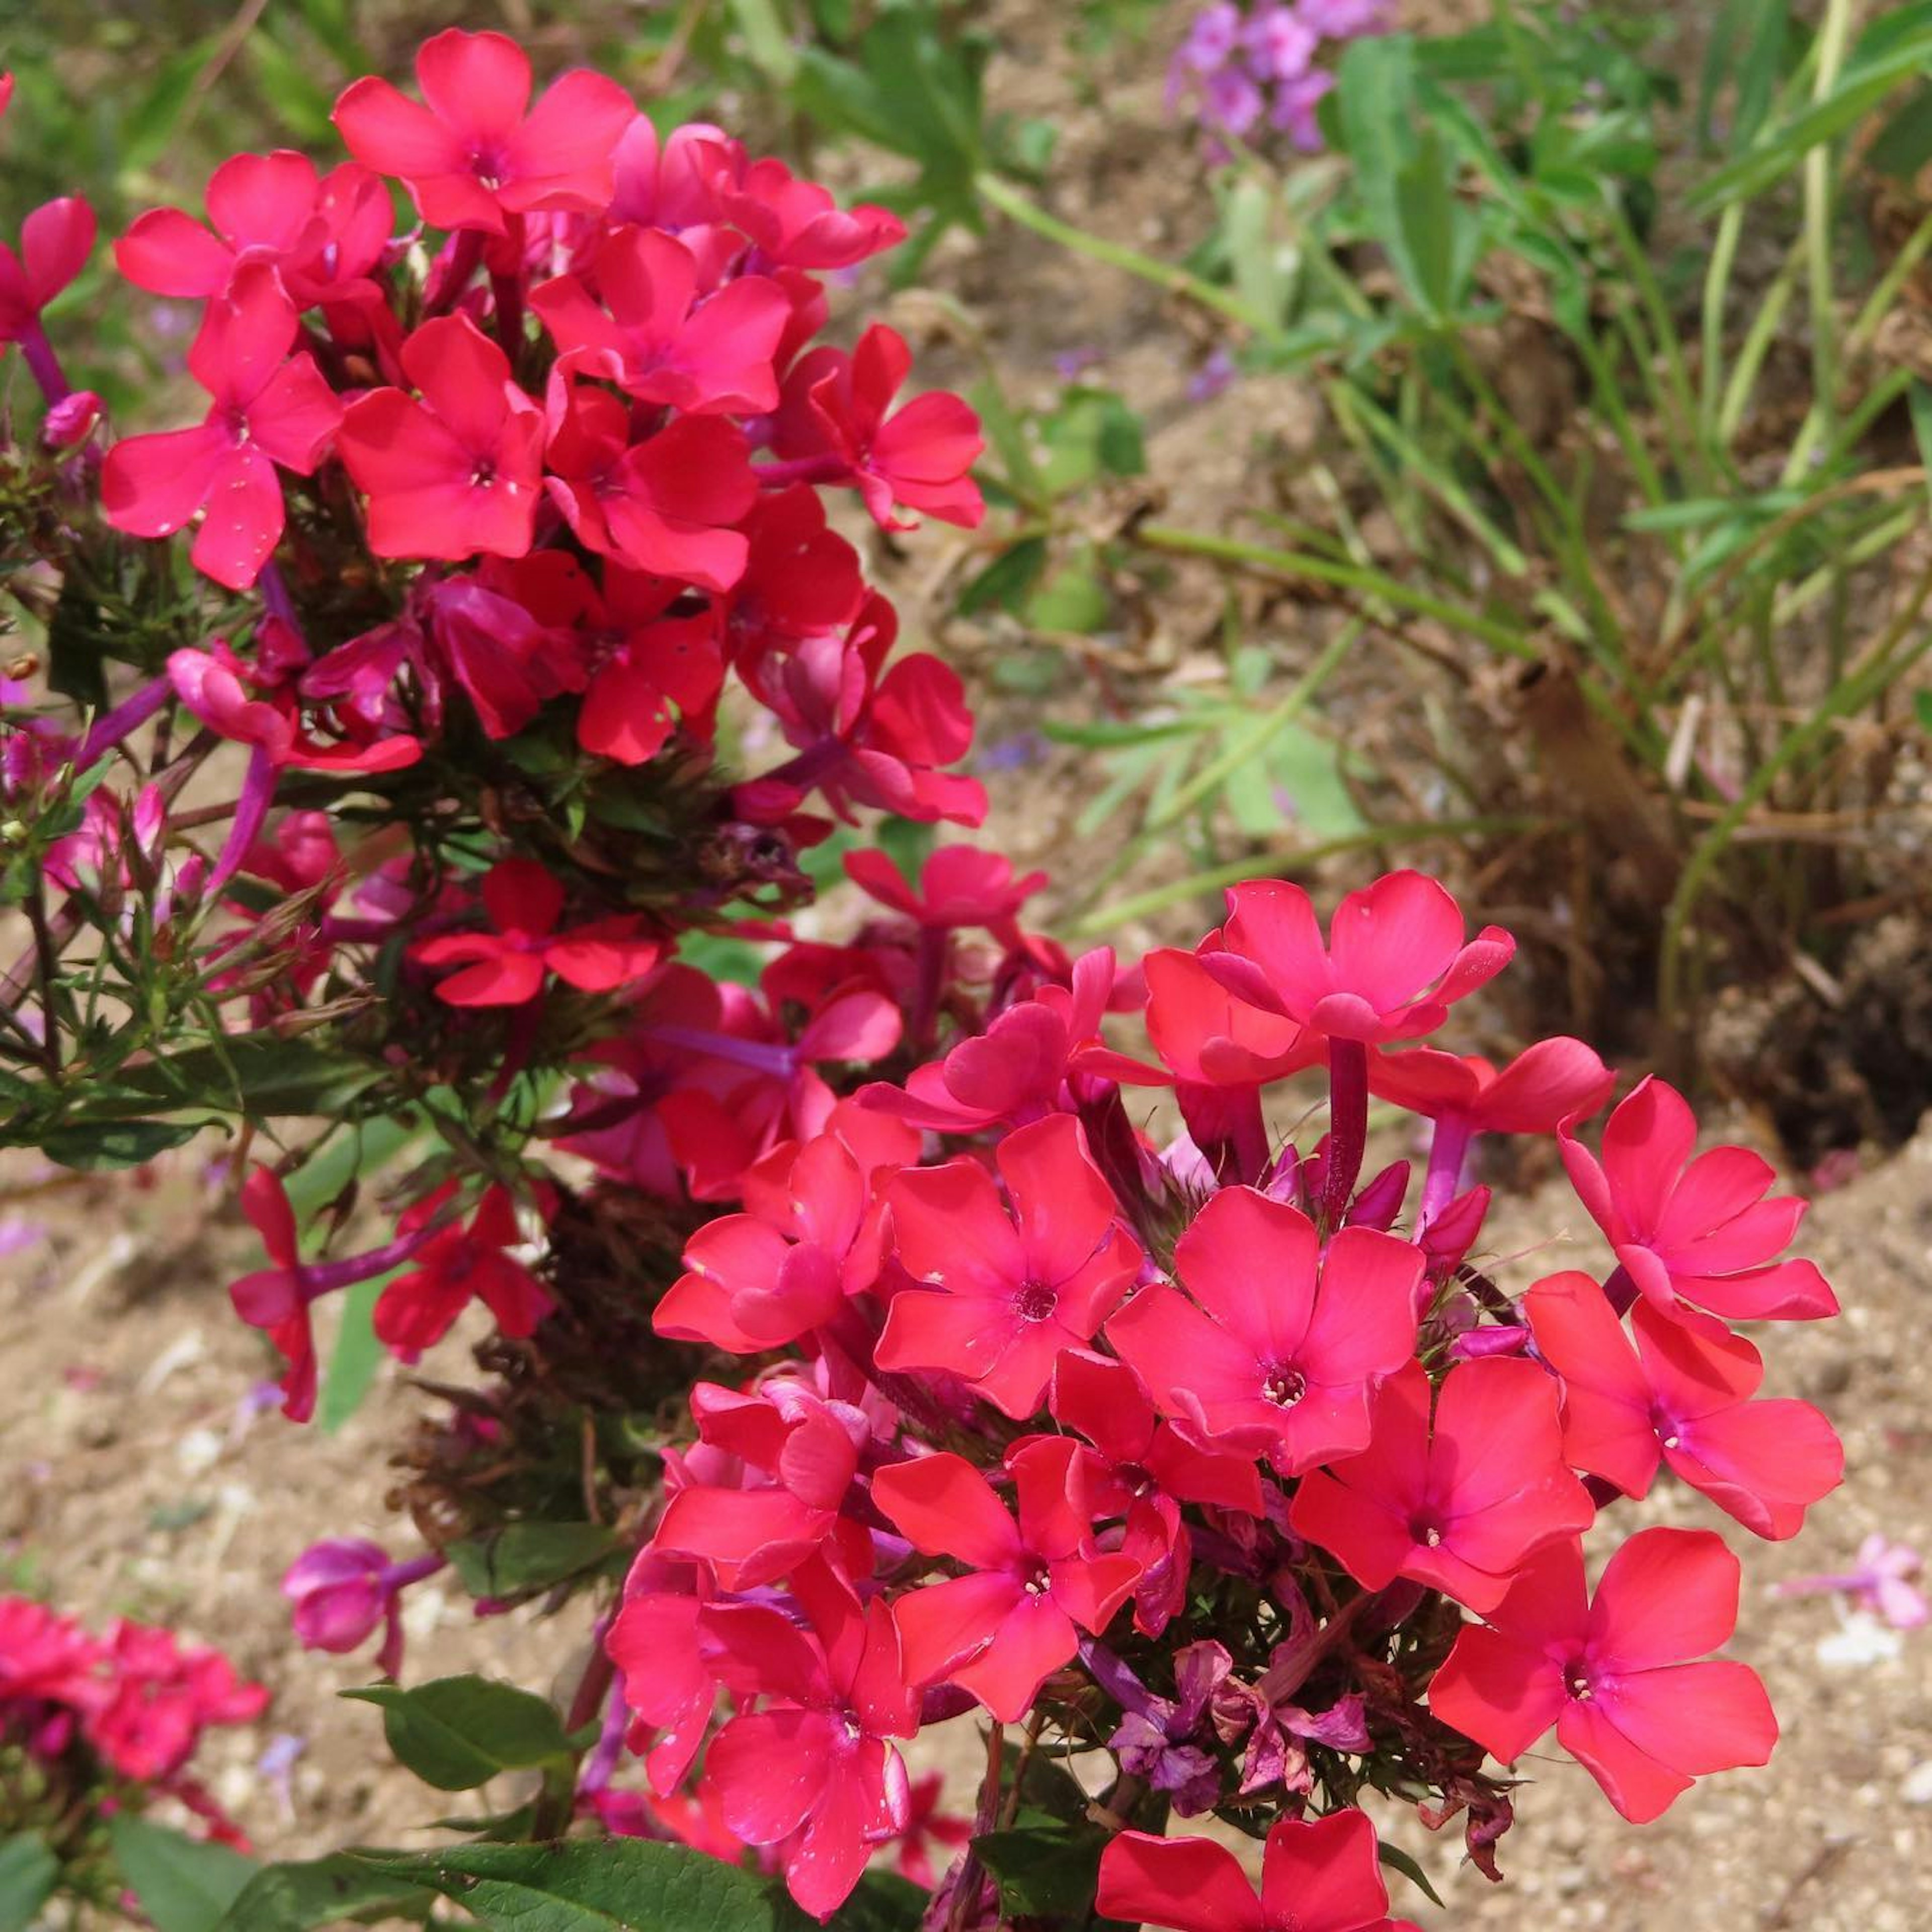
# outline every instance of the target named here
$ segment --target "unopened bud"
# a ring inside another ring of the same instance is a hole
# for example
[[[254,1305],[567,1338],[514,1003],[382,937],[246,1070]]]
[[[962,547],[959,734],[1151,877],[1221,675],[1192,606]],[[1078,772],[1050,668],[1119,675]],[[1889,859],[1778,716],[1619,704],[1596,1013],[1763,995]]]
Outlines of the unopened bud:
[[[50,406],[42,428],[42,442],[49,449],[70,450],[86,440],[99,421],[104,408],[99,395],[89,390],[76,390]]]

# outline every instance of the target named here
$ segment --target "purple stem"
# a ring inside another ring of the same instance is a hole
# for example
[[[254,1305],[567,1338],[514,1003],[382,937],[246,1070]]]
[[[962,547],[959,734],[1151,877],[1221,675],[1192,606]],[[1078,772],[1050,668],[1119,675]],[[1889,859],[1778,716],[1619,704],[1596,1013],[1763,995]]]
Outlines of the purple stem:
[[[1468,1117],[1451,1112],[1437,1119],[1431,1141],[1429,1162],[1420,1204],[1415,1231],[1418,1235],[1426,1230],[1456,1197],[1474,1134]]]
[[[302,634],[293,600],[278,566],[272,560],[264,564],[258,576],[257,586],[268,612],[287,625],[299,638]]]
[[[1360,1172],[1366,1147],[1368,1100],[1368,1048],[1363,1042],[1334,1037],[1329,1042],[1330,1090],[1330,1130],[1322,1204],[1322,1216],[1328,1233],[1341,1228]]]
[[[644,1037],[736,1064],[788,1082],[798,1071],[798,1049],[790,1045],[752,1040],[706,1029],[665,1023],[648,1025],[638,1030]]]
[[[1640,1290],[1625,1268],[1620,1264],[1604,1282],[1604,1293],[1615,1312],[1620,1317],[1629,1311],[1639,1298]]]
[[[40,322],[36,317],[17,338],[22,356],[50,406],[62,402],[72,391]]]
[[[951,934],[949,928],[922,925],[919,931],[916,984],[910,1028],[914,1047],[922,1052],[930,1048],[934,1042],[938,1008],[951,960]]]
[[[306,1265],[298,1271],[304,1299],[311,1302],[325,1294],[383,1274],[410,1258],[454,1217],[453,1210],[436,1218],[422,1228],[400,1236],[381,1247],[332,1262]]]
[[[211,901],[238,871],[263,824],[274,791],[277,770],[272,753],[259,744],[254,748],[228,835],[204,890]]]
[[[1096,1684],[1125,1709],[1147,1716],[1154,1702],[1151,1694],[1120,1658],[1098,1639],[1083,1636],[1079,1644],[1079,1656]]]
[[[835,736],[828,736],[782,766],[765,775],[766,780],[806,790],[837,766],[844,756],[846,748],[842,740]]]
[[[75,757],[76,771],[85,771],[106,752],[118,746],[163,707],[172,692],[172,680],[164,675],[150,682],[94,724]]]
[[[495,306],[497,339],[514,373],[524,345],[524,289],[523,260],[525,222],[521,214],[512,214],[509,218],[502,253],[514,256],[516,266],[507,274],[490,270],[490,285]]]

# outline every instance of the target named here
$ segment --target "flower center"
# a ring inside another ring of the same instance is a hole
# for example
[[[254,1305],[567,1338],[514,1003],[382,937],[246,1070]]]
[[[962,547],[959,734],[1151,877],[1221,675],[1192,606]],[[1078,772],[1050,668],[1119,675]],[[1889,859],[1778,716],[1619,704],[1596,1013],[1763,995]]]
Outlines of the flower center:
[[[488,488],[494,483],[496,476],[496,468],[494,459],[486,458],[478,460],[473,469],[470,480],[472,488]]]
[[[1579,1701],[1591,1701],[1594,1697],[1594,1685],[1585,1666],[1580,1663],[1572,1665],[1566,1674],[1566,1688],[1572,1699]]]
[[[1045,1564],[1036,1564],[1027,1576],[1023,1584],[1023,1589],[1028,1596],[1036,1598],[1045,1597],[1051,1590],[1051,1576]]]
[[[500,152],[494,148],[481,147],[471,150],[466,158],[470,170],[482,188],[494,192],[502,185],[505,162]]]
[[[1264,1400],[1285,1408],[1294,1406],[1304,1397],[1307,1387],[1306,1377],[1300,1370],[1291,1365],[1276,1364],[1271,1369],[1264,1382],[1262,1393]]]
[[[1440,1547],[1443,1541],[1443,1532],[1439,1524],[1427,1520],[1418,1520],[1412,1525],[1412,1536],[1416,1542],[1431,1549]]]
[[[1058,1294],[1052,1288],[1038,1282],[1029,1280],[1021,1287],[1014,1297],[1012,1306],[1022,1321],[1036,1323],[1047,1320],[1054,1314],[1058,1304]]]

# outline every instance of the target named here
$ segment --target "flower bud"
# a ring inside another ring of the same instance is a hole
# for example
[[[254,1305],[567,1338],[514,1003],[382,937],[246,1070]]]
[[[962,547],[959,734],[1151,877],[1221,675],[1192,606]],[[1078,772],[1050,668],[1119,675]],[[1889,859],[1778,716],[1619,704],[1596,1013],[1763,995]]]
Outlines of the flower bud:
[[[71,450],[85,442],[92,434],[103,412],[102,400],[96,393],[85,389],[73,392],[52,404],[46,412],[41,432],[44,446],[52,450]]]

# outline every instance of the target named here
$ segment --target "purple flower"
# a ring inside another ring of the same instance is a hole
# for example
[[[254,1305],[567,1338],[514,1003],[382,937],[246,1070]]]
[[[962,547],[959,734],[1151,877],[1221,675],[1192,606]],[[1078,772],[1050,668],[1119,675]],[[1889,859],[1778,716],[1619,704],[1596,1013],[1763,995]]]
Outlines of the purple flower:
[[[1186,391],[1186,400],[1192,403],[1204,403],[1220,394],[1233,382],[1237,368],[1231,352],[1225,348],[1216,348],[1190,380]]]
[[[1309,70],[1319,42],[1319,34],[1294,11],[1286,7],[1271,6],[1257,12],[1248,22],[1242,38],[1252,70],[1257,80],[1278,83],[1298,78]]]
[[[1379,32],[1387,26],[1389,14],[1388,0],[1298,0],[1297,11],[1304,25],[1314,34],[1328,39],[1348,40]]]
[[[1778,1586],[1780,1596],[1831,1592],[1842,1594],[1896,1630],[1918,1628],[1932,1619],[1932,1603],[1907,1580],[1919,1574],[1923,1563],[1919,1552],[1906,1544],[1891,1544],[1883,1535],[1874,1533],[1861,1544],[1854,1568],[1847,1573],[1790,1579]]]
[[[340,1654],[354,1650],[380,1626],[386,1634],[376,1661],[385,1675],[394,1678],[400,1670],[403,1646],[399,1597],[402,1588],[440,1568],[446,1559],[434,1554],[406,1563],[392,1564],[381,1546],[364,1538],[344,1538],[320,1540],[305,1550],[283,1576],[281,1590],[292,1605],[292,1624],[304,1647]]]
[[[1312,68],[1304,74],[1282,83],[1270,115],[1270,125],[1286,134],[1299,152],[1319,152],[1324,144],[1316,113],[1319,102],[1335,85],[1334,75],[1324,69]]]
[[[1240,9],[1230,0],[1221,0],[1221,3],[1208,6],[1196,16],[1177,52],[1176,60],[1203,75],[1210,74],[1228,62],[1240,38],[1244,24]]]

